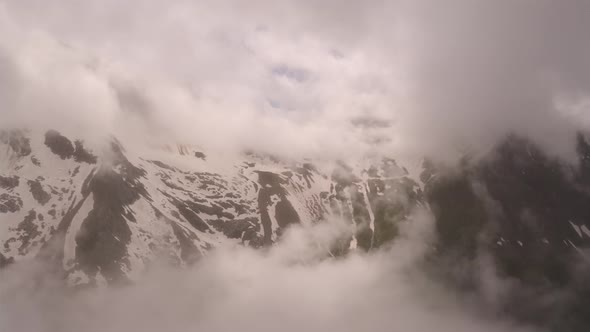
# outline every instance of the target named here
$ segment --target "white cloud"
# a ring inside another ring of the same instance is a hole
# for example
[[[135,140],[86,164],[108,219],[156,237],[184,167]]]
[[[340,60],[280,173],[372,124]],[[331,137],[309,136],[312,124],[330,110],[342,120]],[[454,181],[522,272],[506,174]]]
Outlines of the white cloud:
[[[220,248],[212,252],[191,269],[181,271],[164,268],[155,269],[134,285],[121,288],[89,289],[66,295],[51,280],[44,269],[36,270],[22,264],[3,272],[3,282],[0,286],[0,329],[14,331],[126,331],[139,330],[148,332],[165,330],[182,331],[204,330],[209,331],[323,331],[327,330],[350,331],[376,331],[393,330],[416,331],[531,331],[499,316],[487,317],[484,309],[473,305],[428,279],[416,266],[428,249],[433,224],[430,215],[424,211],[418,211],[402,228],[401,236],[389,250],[370,254],[352,254],[338,259],[326,258],[326,248],[347,230],[344,225],[325,223],[308,229],[292,228],[278,245],[265,251],[240,248]]]
[[[378,147],[385,152],[446,155],[458,146],[487,147],[511,130],[531,137],[557,154],[571,157],[573,130],[588,123],[579,121],[580,115],[564,117],[555,108],[555,97],[583,100],[590,90],[590,63],[585,33],[589,27],[585,2],[522,1],[517,3],[456,0],[442,4],[435,1],[371,1],[359,3],[351,1],[212,1],[103,1],[99,4],[67,0],[52,2],[26,0],[0,3],[3,31],[0,38],[4,90],[16,91],[2,101],[2,118],[29,123],[37,121],[54,125],[72,123],[97,130],[133,133],[159,133],[165,137],[223,148],[249,147],[287,155],[317,155],[338,157],[362,154],[373,148],[367,135],[379,137],[390,143]],[[143,97],[151,111],[144,121],[128,115],[118,97],[122,82]],[[351,126],[351,119],[369,115],[392,123],[391,129],[367,132]]]

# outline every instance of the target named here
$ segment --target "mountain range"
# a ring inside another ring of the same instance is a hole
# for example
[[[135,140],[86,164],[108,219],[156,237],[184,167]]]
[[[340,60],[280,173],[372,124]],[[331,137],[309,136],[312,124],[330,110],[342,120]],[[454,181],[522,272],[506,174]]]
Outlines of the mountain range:
[[[249,151],[231,158],[193,146],[169,144],[156,147],[157,153],[130,149],[112,136],[99,146],[91,146],[82,139],[67,137],[55,130],[39,131],[16,129],[0,131],[0,268],[36,258],[47,262],[73,287],[132,282],[153,262],[162,261],[175,266],[190,266],[215,247],[228,244],[261,248],[272,246],[291,224],[312,225],[336,217],[350,226],[351,232],[325,251],[328,256],[346,255],[351,250],[374,251],[396,240],[400,225],[417,208],[427,209],[434,216],[436,238],[425,261],[425,270],[440,280],[467,293],[482,291],[480,262],[484,256],[491,259],[499,277],[509,283],[511,292],[501,299],[500,309],[522,320],[573,331],[582,331],[590,322],[590,271],[588,262],[590,243],[590,143],[582,133],[575,142],[579,159],[570,164],[547,154],[530,140],[511,134],[484,155],[467,156],[451,167],[426,158],[406,165],[391,156],[351,164],[343,162],[288,161],[272,156]]]

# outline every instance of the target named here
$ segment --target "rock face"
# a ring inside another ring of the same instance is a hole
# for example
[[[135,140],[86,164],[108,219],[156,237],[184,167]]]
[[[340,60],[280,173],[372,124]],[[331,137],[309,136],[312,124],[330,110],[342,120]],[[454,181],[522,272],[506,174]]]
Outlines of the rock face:
[[[283,163],[273,158],[247,154],[237,160],[223,161],[221,168],[213,156],[182,145],[162,152],[162,160],[154,160],[126,151],[120,142],[113,139],[107,147],[103,157],[98,157],[80,140],[72,140],[55,131],[38,134],[21,131],[3,134],[6,142],[28,142],[31,150],[24,156],[19,145],[4,143],[0,179],[0,250],[5,260],[19,260],[41,256],[62,269],[70,284],[116,283],[131,280],[153,260],[164,258],[173,264],[184,265],[193,263],[206,251],[223,243],[232,242],[254,247],[268,246],[275,242],[289,225],[318,223],[331,215],[337,215],[348,221],[357,230],[336,249],[341,253],[357,247],[369,250],[395,237],[396,226],[422,198],[419,186],[391,159],[371,168],[354,170],[342,165],[334,170],[322,171],[308,163]]]
[[[477,290],[486,286],[482,283],[481,259],[490,258],[500,279],[510,284],[509,290],[500,300],[504,310],[525,321],[537,323],[555,330],[585,331],[590,324],[590,260],[590,183],[587,178],[590,171],[590,146],[581,134],[577,141],[579,166],[567,165],[546,155],[532,143],[515,136],[509,137],[484,159],[476,162],[466,160],[458,171],[437,174],[428,181],[425,190],[426,199],[435,215],[438,239],[436,257],[438,272],[464,289]]]

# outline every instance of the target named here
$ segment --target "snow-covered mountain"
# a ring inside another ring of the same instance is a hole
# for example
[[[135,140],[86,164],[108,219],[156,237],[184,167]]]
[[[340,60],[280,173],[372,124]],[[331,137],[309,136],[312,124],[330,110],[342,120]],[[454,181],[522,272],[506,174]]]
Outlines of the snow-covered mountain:
[[[354,169],[342,164],[322,170],[310,163],[285,163],[271,157],[245,153],[239,158],[214,160],[219,157],[188,146],[163,146],[158,153],[159,161],[128,150],[113,137],[99,152],[89,149],[83,141],[68,138],[56,131],[37,132],[14,130],[3,132],[1,137],[0,208],[0,251],[3,263],[41,256],[51,260],[64,271],[70,284],[90,284],[134,279],[151,261],[163,259],[177,265],[191,264],[210,249],[229,242],[258,247],[273,244],[288,225],[317,223],[333,214],[347,221],[356,231],[335,249],[341,252],[357,247],[369,249],[387,241],[395,235],[395,220],[403,220],[411,208],[423,200],[420,185],[410,178],[407,170],[397,165],[394,160],[383,159],[376,166]]]
[[[270,156],[248,153],[229,158],[196,147],[177,145],[162,145],[155,154],[127,148],[114,137],[98,147],[54,131],[11,130],[0,133],[0,267],[37,257],[51,263],[70,285],[90,285],[134,280],[154,261],[163,261],[176,266],[190,265],[219,245],[232,244],[257,248],[273,245],[290,224],[311,225],[335,217],[350,225],[350,234],[328,250],[331,255],[342,255],[351,250],[373,250],[396,238],[399,222],[407,219],[414,207],[424,207],[434,215],[436,239],[426,260],[427,269],[437,278],[463,290],[486,295],[483,262],[492,263],[497,275],[509,290],[493,301],[503,310],[522,320],[569,331],[585,331],[590,315],[590,269],[588,249],[590,245],[590,145],[582,134],[577,139],[578,162],[569,164],[549,156],[528,140],[511,135],[484,156],[466,157],[458,166],[451,168],[427,160],[411,167],[387,158],[358,165],[284,161]]]

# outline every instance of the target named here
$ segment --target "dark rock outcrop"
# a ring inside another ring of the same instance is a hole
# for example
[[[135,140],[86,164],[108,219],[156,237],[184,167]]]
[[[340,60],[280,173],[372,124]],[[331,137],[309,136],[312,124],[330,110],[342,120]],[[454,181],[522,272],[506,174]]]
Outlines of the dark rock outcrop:
[[[449,173],[441,172],[427,183],[426,196],[436,219],[437,248],[432,258],[440,277],[463,289],[473,291],[482,287],[480,262],[483,256],[490,255],[499,279],[512,280],[512,288],[502,300],[502,309],[521,320],[546,326],[556,330],[585,331],[590,324],[590,288],[586,281],[590,279],[590,265],[584,252],[590,247],[590,236],[580,231],[590,226],[590,189],[586,180],[590,170],[588,146],[582,136],[578,140],[580,167],[573,167],[548,156],[532,143],[520,137],[510,136],[483,160],[473,161],[466,159],[459,169]]]
[[[74,151],[73,154],[74,160],[77,162],[82,162],[90,164],[96,164],[97,160],[97,157],[90,152],[85,148],[81,140],[76,140],[74,145],[75,145]]]
[[[6,213],[8,212],[13,213],[18,211],[22,208],[23,204],[22,199],[19,197],[15,195],[7,193],[3,193],[1,194],[0,195],[0,213]]]
[[[29,180],[27,183],[30,189],[30,191],[33,197],[39,204],[44,205],[51,199],[51,195],[44,190],[42,184],[38,181],[40,180],[34,180],[36,181]]]
[[[8,177],[0,176],[0,188],[6,189],[9,190],[14,188],[18,186],[19,184],[19,177],[17,176]]]
[[[46,131],[45,138],[45,144],[53,153],[57,155],[62,159],[68,159],[72,157],[75,150],[74,146],[70,140],[66,137],[62,135],[58,132],[54,130]]]
[[[127,258],[127,245],[132,237],[128,222],[136,222],[134,215],[126,207],[131,205],[141,197],[150,198],[139,178],[145,175],[145,171],[131,164],[124,155],[121,146],[116,142],[111,145],[114,153],[114,166],[120,170],[116,173],[112,167],[102,167],[95,173],[90,174],[85,187],[85,198],[92,193],[94,201],[94,207],[83,221],[81,227],[85,232],[79,232],[76,236],[77,247],[76,252],[76,259],[79,263],[79,267],[89,275],[94,276],[100,271],[108,282],[118,282],[125,279],[124,267],[129,267],[129,262]]]

